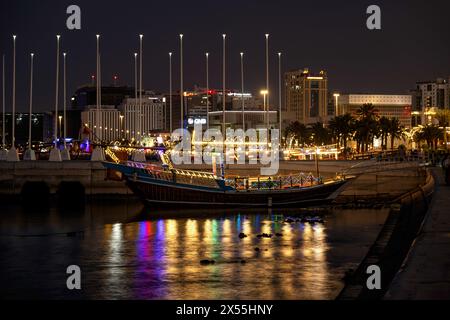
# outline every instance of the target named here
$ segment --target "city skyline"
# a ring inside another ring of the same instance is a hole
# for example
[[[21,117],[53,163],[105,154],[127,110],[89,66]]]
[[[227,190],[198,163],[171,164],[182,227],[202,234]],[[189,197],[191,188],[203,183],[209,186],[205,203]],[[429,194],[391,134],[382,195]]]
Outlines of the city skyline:
[[[144,69],[143,88],[167,93],[169,85],[168,53],[173,51],[174,59],[173,74],[174,92],[178,91],[179,75],[178,33],[184,33],[185,88],[205,87],[204,53],[210,52],[210,86],[220,88],[222,73],[221,33],[227,33],[227,88],[240,88],[239,53],[245,51],[246,91],[254,93],[265,87],[265,32],[270,34],[270,80],[272,94],[271,106],[277,105],[277,53],[282,51],[282,72],[307,67],[314,71],[326,70],[329,76],[329,89],[338,91],[351,92],[405,93],[414,87],[416,81],[429,80],[441,77],[448,79],[450,67],[449,52],[442,33],[433,33],[432,30],[445,29],[448,24],[443,19],[447,3],[435,1],[432,14],[425,6],[409,1],[407,6],[380,1],[379,5],[383,8],[383,28],[379,31],[370,31],[365,28],[365,5],[329,4],[324,6],[289,3],[282,5],[249,1],[239,6],[231,1],[220,14],[218,5],[209,3],[191,8],[187,3],[172,7],[167,4],[152,4],[151,10],[147,10],[149,5],[143,2],[133,1],[127,6],[111,3],[106,9],[97,4],[80,1],[76,4],[82,8],[82,28],[79,32],[65,29],[67,1],[55,3],[47,1],[37,4],[22,1],[8,4],[8,16],[3,19],[0,51],[6,54],[7,69],[6,108],[11,109],[11,66],[12,34],[17,34],[17,112],[26,111],[28,95],[28,56],[30,51],[36,52],[35,71],[35,111],[50,111],[54,103],[54,36],[60,32],[62,50],[68,53],[68,88],[69,96],[80,86],[90,82],[90,76],[95,73],[95,34],[100,33],[102,37],[102,85],[114,84],[113,76],[118,75],[117,85],[133,85],[133,55],[139,48],[139,33],[144,34]],[[421,37],[433,42],[434,50],[414,44],[416,39]],[[127,12],[138,6],[143,9],[136,11],[136,21],[131,22]],[[415,63],[420,60],[425,62],[419,68]],[[270,23],[263,23],[270,16]],[[421,20],[413,19],[420,14]],[[173,13],[173,19],[166,18]],[[434,10],[437,6],[443,10]]]

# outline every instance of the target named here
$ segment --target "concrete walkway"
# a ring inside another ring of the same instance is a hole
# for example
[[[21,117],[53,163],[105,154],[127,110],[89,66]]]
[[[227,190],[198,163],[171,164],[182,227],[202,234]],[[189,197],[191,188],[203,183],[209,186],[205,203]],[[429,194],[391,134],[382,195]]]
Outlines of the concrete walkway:
[[[433,299],[450,299],[450,186],[446,186],[444,180],[444,176],[441,168],[436,168],[432,170],[436,180],[437,186],[421,232],[415,242],[402,270],[397,274],[384,298],[393,300],[404,299],[422,300]]]

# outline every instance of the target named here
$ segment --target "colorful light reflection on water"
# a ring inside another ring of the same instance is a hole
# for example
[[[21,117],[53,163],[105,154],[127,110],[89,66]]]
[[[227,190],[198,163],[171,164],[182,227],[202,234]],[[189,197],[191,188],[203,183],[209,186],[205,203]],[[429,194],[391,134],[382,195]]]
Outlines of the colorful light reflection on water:
[[[281,217],[266,215],[236,215],[221,218],[187,219],[163,219],[126,224],[121,227],[113,226],[113,231],[104,241],[111,247],[107,256],[113,270],[108,277],[99,276],[105,281],[104,287],[109,288],[114,287],[120,298],[155,299],[332,299],[342,287],[341,277],[347,268],[355,266],[357,261],[340,263],[331,251],[336,245],[328,236],[335,238],[335,231],[343,226],[338,217],[333,217],[325,224],[317,224],[285,223]],[[361,223],[365,227],[375,227],[375,223],[381,219],[373,216],[367,219],[356,219],[354,226],[347,231],[351,234]],[[342,241],[340,250],[348,246],[360,260],[364,250],[359,251],[348,242]],[[214,264],[204,266],[199,263],[203,260],[215,260]],[[257,238],[260,233],[274,234],[272,238]],[[368,237],[362,241],[367,246],[373,237]],[[237,236],[243,231],[248,237],[241,239]],[[110,297],[111,291],[105,293],[105,298]],[[117,242],[119,235],[120,231],[121,243]],[[279,232],[283,236],[274,236]],[[122,257],[116,256],[121,251]]]
[[[48,237],[1,237],[2,253],[2,268],[9,277],[2,277],[2,296],[10,297],[37,298],[138,299],[333,299],[343,286],[341,279],[347,269],[355,268],[376,236],[386,217],[386,212],[378,210],[337,211],[327,217],[325,224],[286,223],[283,216],[266,213],[258,214],[231,214],[220,216],[207,215],[201,218],[152,218],[152,212],[135,222],[103,224],[87,227],[83,237],[52,236]],[[79,265],[83,273],[83,291],[75,294],[65,289],[65,268],[73,263]],[[44,227],[53,231],[75,223],[53,218],[59,214],[55,212],[43,217],[36,227],[40,232]],[[13,229],[18,232],[25,224],[28,232],[32,232],[27,224],[14,218],[5,222],[2,232]],[[70,217],[70,221],[87,221],[95,215],[81,215],[77,217]],[[200,265],[202,259],[215,260],[213,265]],[[257,238],[260,233],[274,234],[272,238]],[[240,240],[240,232],[249,236]],[[31,277],[33,282],[25,281]]]

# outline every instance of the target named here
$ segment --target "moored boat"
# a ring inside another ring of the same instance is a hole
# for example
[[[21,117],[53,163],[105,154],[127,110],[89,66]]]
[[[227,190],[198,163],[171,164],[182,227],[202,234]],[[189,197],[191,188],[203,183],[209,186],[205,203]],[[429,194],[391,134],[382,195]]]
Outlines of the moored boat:
[[[230,207],[270,207],[323,204],[332,200],[338,189],[346,183],[346,179],[336,179],[324,182],[311,176],[299,175],[282,176],[261,178],[239,177],[228,179],[216,176],[212,173],[171,168],[170,169],[144,163],[129,161],[125,163],[102,162],[106,168],[120,173],[132,191],[146,203],[161,206]]]

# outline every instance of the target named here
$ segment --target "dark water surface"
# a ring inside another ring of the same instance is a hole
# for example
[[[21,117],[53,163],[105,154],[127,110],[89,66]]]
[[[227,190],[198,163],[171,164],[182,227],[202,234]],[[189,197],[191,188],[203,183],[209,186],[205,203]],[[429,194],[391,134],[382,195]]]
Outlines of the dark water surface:
[[[0,206],[0,294],[3,299],[29,298],[38,299],[272,299],[333,299],[343,286],[342,277],[347,269],[356,267],[375,238],[387,216],[387,210],[336,210],[326,215],[325,224],[293,223],[283,222],[286,216],[298,213],[298,210],[282,211],[262,209],[258,211],[197,211],[195,217],[187,218],[191,213],[178,210],[159,212],[143,208],[136,201],[115,199],[98,201],[82,209],[32,208],[25,209],[20,205]],[[82,291],[69,291],[66,287],[66,268],[70,265],[79,265],[82,273]],[[269,239],[256,237],[261,233],[282,233]],[[206,266],[199,264],[202,259],[214,260],[215,264]],[[249,237],[242,239],[238,236],[242,231]]]

